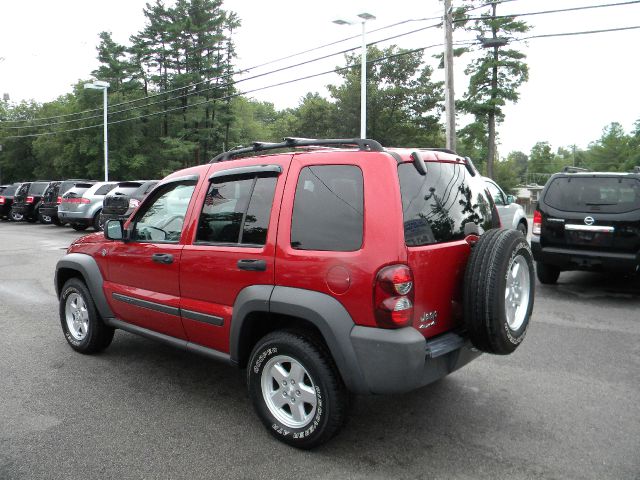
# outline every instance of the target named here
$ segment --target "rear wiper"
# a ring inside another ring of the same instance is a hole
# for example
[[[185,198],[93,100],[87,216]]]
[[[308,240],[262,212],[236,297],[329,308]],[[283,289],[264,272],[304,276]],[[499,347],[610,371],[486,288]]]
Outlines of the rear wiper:
[[[617,205],[617,201],[616,203],[603,203],[589,202],[585,202],[586,205],[591,206],[608,206]]]

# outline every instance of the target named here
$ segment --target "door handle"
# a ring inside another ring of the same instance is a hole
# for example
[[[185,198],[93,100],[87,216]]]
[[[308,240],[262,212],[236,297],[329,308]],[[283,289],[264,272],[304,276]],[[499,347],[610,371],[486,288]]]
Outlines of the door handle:
[[[266,271],[266,261],[262,260],[252,259],[241,259],[237,261],[237,266],[240,270],[255,271]]]
[[[169,264],[173,263],[173,255],[169,254],[157,253],[152,255],[152,261],[158,263],[165,264]]]

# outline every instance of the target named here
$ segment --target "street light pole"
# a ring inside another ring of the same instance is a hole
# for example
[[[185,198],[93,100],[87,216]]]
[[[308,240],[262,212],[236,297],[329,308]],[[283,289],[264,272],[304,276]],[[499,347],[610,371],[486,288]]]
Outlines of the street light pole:
[[[108,127],[107,129],[108,121],[107,113],[108,109],[108,101],[107,90],[110,85],[108,82],[97,80],[90,83],[83,84],[85,89],[95,89],[103,91],[103,140],[104,162],[104,179],[106,183],[108,180]]]
[[[366,22],[369,20],[376,20],[375,15],[364,12],[357,15],[359,16],[362,26],[362,36],[361,59],[361,90],[360,99],[361,103],[360,114],[360,138],[366,138],[366,101],[367,93],[366,89],[367,83],[366,76],[367,60],[366,31]],[[352,25],[357,21],[337,19],[332,22],[341,25]]]

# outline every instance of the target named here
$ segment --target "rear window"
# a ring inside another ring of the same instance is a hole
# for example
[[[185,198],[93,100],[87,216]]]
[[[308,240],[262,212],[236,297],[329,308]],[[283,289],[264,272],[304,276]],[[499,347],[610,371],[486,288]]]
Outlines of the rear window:
[[[587,213],[591,212],[614,213],[623,213],[640,209],[640,181],[633,178],[611,177],[559,177],[552,180],[548,187],[544,197],[544,203],[558,210]]]
[[[79,187],[81,186],[76,185],[76,186],[70,189],[64,193],[63,197],[66,198],[78,198],[83,196],[83,194],[92,186]]]
[[[41,196],[44,192],[48,186],[50,184],[47,182],[34,182],[29,189],[29,195],[37,196]]]
[[[301,170],[296,189],[291,228],[291,244],[294,249],[332,251],[354,251],[361,248],[363,239],[363,173],[358,167],[343,165],[325,165],[306,167]]]
[[[125,195],[130,196],[138,189],[140,185],[138,184],[128,184],[124,186],[118,186],[108,193],[111,195]]]
[[[403,209],[405,241],[408,246],[418,246],[464,239],[464,224],[469,223],[476,223],[486,230],[493,228],[493,208],[488,197],[482,180],[470,176],[465,166],[456,163],[428,162],[426,176],[421,175],[411,163],[405,163],[398,166]]]
[[[99,196],[100,195],[105,195],[110,192],[110,191],[116,187],[116,184],[106,184],[104,185],[103,185],[98,188],[97,189],[94,194],[95,195]]]
[[[7,187],[1,192],[2,196],[13,196],[15,192],[17,187],[12,185],[11,185]]]

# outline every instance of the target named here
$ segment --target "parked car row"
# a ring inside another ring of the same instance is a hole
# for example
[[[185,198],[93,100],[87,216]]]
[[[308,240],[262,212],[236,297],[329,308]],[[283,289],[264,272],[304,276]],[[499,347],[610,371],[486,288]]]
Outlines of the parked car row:
[[[79,231],[92,227],[97,231],[101,230],[105,219],[126,219],[140,202],[157,184],[158,180],[142,180],[118,182],[100,182],[82,179],[71,179],[63,181],[34,181],[0,186],[0,219],[8,219],[14,221],[26,221],[32,223],[54,224],[60,226],[67,224]]]

